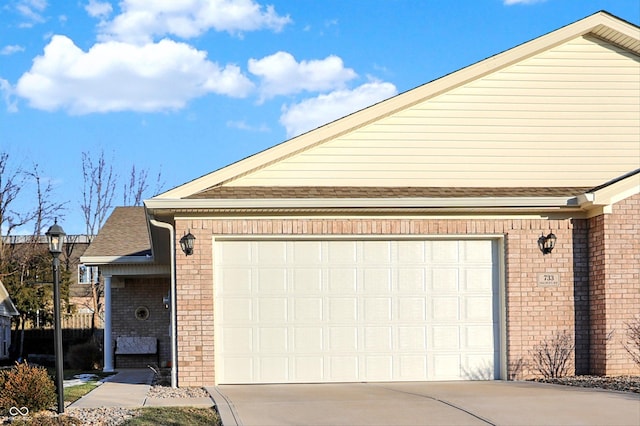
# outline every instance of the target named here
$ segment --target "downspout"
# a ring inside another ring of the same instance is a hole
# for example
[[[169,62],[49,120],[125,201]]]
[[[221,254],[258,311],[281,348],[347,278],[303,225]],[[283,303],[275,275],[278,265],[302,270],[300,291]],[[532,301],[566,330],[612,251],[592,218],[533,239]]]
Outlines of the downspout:
[[[153,226],[169,230],[170,236],[170,317],[171,351],[171,388],[177,388],[177,325],[176,302],[176,275],[175,271],[176,265],[175,242],[175,232],[173,226],[167,223],[158,221],[154,219],[148,219]]]

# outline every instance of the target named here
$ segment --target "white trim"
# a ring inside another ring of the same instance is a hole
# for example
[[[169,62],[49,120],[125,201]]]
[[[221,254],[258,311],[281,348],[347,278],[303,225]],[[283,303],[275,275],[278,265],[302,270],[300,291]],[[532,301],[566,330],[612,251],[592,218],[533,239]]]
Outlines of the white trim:
[[[528,208],[539,207],[579,207],[576,197],[477,197],[405,198],[290,198],[268,199],[155,199],[146,200],[145,204],[148,209],[259,209],[274,208],[283,209],[306,208],[487,208],[522,207]]]
[[[88,265],[120,264],[150,264],[154,262],[153,256],[83,256],[79,259],[83,264]]]

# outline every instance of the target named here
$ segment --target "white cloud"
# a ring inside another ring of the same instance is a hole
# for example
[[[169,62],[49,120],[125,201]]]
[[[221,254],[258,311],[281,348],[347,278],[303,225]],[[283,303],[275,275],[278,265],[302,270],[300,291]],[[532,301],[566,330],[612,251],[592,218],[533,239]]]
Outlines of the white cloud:
[[[82,51],[68,37],[56,35],[44,49],[44,54],[35,58],[31,70],[22,75],[16,86],[16,94],[27,99],[32,107],[49,111],[64,109],[74,114],[116,111],[159,111],[183,108],[189,100],[211,93],[243,98],[253,89],[253,85],[236,65],[228,65],[223,68],[207,59],[205,53],[185,44],[164,39],[157,43],[138,46],[114,41],[96,44],[87,52]]]
[[[295,136],[374,104],[397,94],[397,88],[391,83],[374,81],[360,86],[352,90],[340,90],[303,101],[299,103],[283,107],[283,112],[280,118],[280,123],[284,125],[289,137]]]
[[[522,4],[526,5],[530,4],[541,3],[547,0],[503,0],[504,5],[511,6],[509,5]]]
[[[281,16],[277,14],[273,6],[262,6],[253,0],[206,0],[172,1],[123,0],[120,4],[122,13],[109,22],[104,24],[101,29],[101,40],[117,40],[138,43],[146,43],[152,40],[154,36],[159,37],[170,35],[186,38],[196,37],[211,29],[218,31],[226,31],[233,34],[264,29],[270,29],[276,31],[281,31],[283,27],[291,22],[290,16]]]
[[[90,16],[96,18],[101,18],[103,19],[108,17],[111,13],[113,9],[111,3],[107,2],[102,2],[98,0],[89,0],[89,4],[85,5],[85,9]]]
[[[314,60],[297,62],[291,54],[281,51],[259,60],[250,59],[248,63],[248,70],[253,74],[260,77],[262,81],[260,91],[263,100],[278,95],[285,95],[297,93],[304,91],[326,91],[344,87],[346,82],[358,76],[352,69],[344,67],[342,59],[333,55],[321,60]]]
[[[25,49],[24,47],[17,45],[8,45],[0,49],[0,55],[10,55],[15,53],[24,51]]]
[[[16,10],[31,22],[21,24],[22,27],[29,27],[33,25],[33,23],[41,23],[45,21],[45,18],[41,15],[47,7],[47,0],[19,0],[16,6]]]
[[[14,90],[7,80],[0,78],[0,95],[4,101],[8,112],[18,112],[16,101],[14,98],[13,93]]]

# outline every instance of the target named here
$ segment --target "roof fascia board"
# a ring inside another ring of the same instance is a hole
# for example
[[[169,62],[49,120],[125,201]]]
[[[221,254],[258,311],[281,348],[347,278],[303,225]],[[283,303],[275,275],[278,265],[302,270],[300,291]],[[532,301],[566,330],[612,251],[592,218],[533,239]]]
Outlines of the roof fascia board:
[[[299,199],[184,199],[180,200],[168,199],[152,199],[145,202],[150,210],[159,209],[258,209],[262,208],[266,209],[327,208],[403,208],[426,207],[562,207],[577,207],[578,203],[574,197],[471,197],[467,198],[321,198]]]
[[[611,212],[610,206],[632,196],[640,193],[640,174],[636,173],[626,178],[590,192],[581,195],[576,198],[578,203],[583,209],[595,211],[594,215]]]
[[[599,12],[590,16],[503,52],[490,57],[440,78],[342,118],[246,158],[158,195],[153,199],[180,199],[234,179],[316,145],[332,139],[366,125],[398,111],[424,101],[532,56],[540,52],[554,47],[574,38],[584,35],[601,26],[606,26],[629,37],[640,38],[640,29],[605,12]]]

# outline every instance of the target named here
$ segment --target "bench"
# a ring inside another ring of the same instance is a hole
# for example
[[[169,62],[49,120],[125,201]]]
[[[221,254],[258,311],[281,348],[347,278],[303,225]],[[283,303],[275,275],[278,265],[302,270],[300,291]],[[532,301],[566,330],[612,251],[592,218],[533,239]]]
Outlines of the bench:
[[[158,365],[159,363],[158,339],[154,337],[126,336],[120,336],[116,338],[116,342],[114,350],[114,369],[116,365],[116,360],[118,355],[156,355]]]

